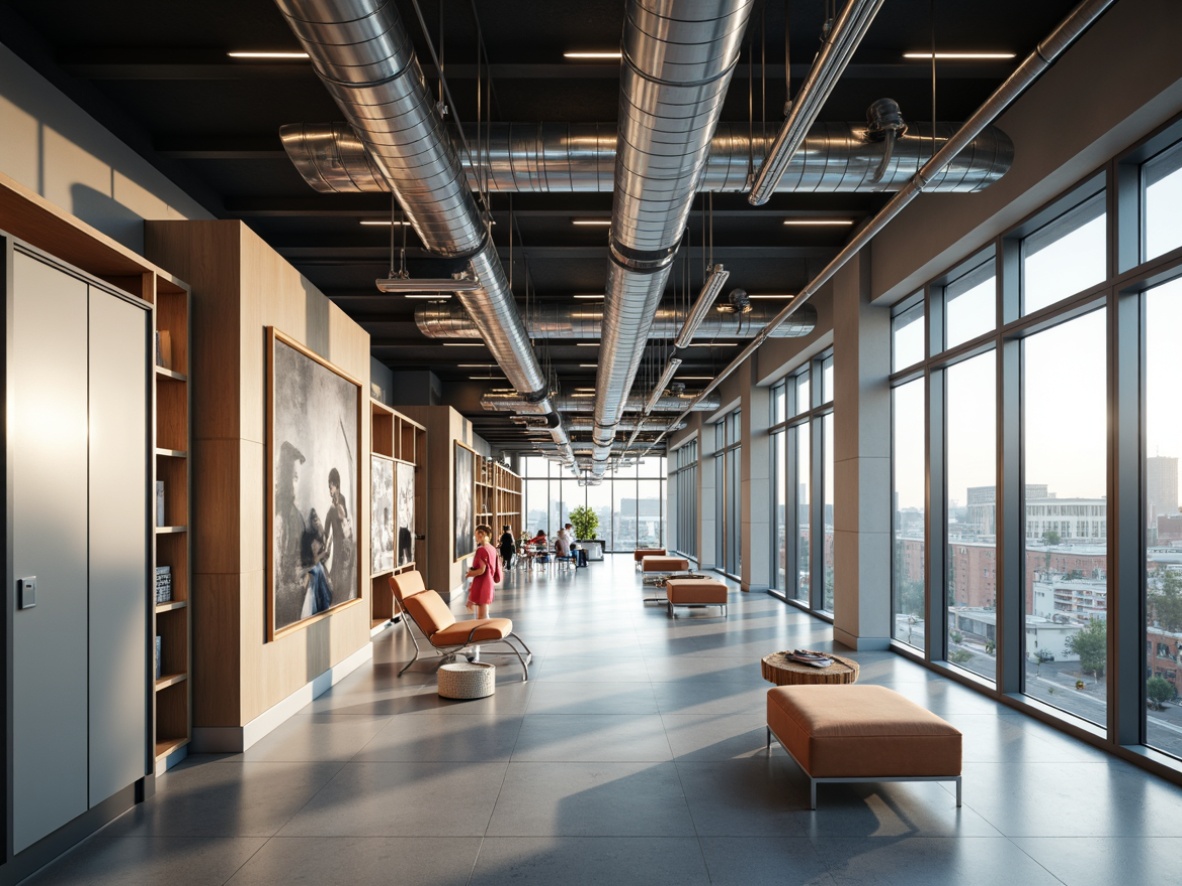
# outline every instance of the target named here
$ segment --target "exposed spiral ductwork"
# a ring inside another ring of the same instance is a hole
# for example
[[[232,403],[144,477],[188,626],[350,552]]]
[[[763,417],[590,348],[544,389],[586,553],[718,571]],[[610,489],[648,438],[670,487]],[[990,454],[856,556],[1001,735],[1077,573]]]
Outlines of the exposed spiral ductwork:
[[[623,38],[618,140],[614,184],[609,263],[604,307],[603,340],[596,385],[593,473],[602,475],[643,354],[645,344],[702,174],[754,0],[629,0]]]
[[[721,399],[717,396],[708,396],[695,403],[698,392],[685,391],[680,393],[665,393],[654,403],[653,412],[678,412],[690,408],[694,411],[713,411],[721,408]],[[490,390],[481,397],[481,406],[485,411],[522,412],[527,411],[527,406],[519,395],[512,391]],[[581,397],[570,394],[559,394],[552,398],[553,407],[563,413],[592,412],[595,401],[592,397]],[[645,397],[629,397],[625,403],[625,410],[639,413],[645,405]],[[660,423],[658,418],[653,423]]]
[[[604,314],[603,307],[556,304],[535,306],[526,316],[526,329],[532,339],[597,341],[601,336]],[[751,338],[778,313],[779,308],[761,302],[746,314],[712,312],[698,327],[694,337],[698,342],[707,343],[713,340]],[[435,339],[471,339],[478,337],[478,330],[466,312],[460,306],[427,304],[415,309],[415,321],[422,334]],[[685,319],[685,311],[663,307],[656,310],[649,332],[649,339],[671,340],[677,336]],[[775,337],[805,337],[815,329],[817,315],[814,307],[807,306],[775,330]]]
[[[493,123],[467,132],[470,143],[479,143],[483,166],[480,178],[463,157],[469,185],[474,191],[482,186],[499,193],[541,193],[612,192],[617,134],[612,124],[532,123]],[[815,123],[801,147],[793,154],[775,192],[843,193],[902,188],[931,157],[933,138],[932,124],[913,123],[894,142],[881,179],[875,180],[888,146],[863,123]],[[322,193],[360,193],[389,191],[388,183],[348,123],[292,124],[281,128],[282,143],[296,168],[313,189]],[[975,192],[994,184],[1011,168],[1014,145],[1001,129],[986,127],[924,190],[935,192]],[[772,136],[750,138],[744,127],[724,123],[717,126],[699,190],[720,193],[740,193],[746,191],[749,157],[767,155],[774,141]],[[957,131],[958,124],[939,122],[935,128],[935,143],[943,143]]]
[[[468,185],[455,150],[427,88],[423,74],[395,5],[387,0],[276,0],[277,5],[309,57],[315,70],[365,146],[427,249],[441,256],[467,260],[469,272],[483,285],[479,290],[457,294],[493,356],[519,394],[539,412],[550,412],[547,381],[533,352],[498,255]],[[552,436],[569,464],[574,464],[569,443],[556,415]]]

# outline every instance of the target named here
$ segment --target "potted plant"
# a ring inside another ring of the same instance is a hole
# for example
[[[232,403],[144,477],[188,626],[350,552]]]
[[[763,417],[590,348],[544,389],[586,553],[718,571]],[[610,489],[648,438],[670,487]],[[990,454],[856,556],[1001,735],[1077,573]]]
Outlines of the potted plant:
[[[599,518],[593,509],[588,506],[581,506],[570,510],[569,519],[574,528],[577,541],[593,540],[599,524]]]

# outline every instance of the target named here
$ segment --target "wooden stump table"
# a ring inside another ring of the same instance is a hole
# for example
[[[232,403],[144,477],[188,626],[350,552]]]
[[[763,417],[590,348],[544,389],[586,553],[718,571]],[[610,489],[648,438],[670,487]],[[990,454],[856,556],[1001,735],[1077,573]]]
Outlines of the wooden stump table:
[[[761,661],[762,677],[777,686],[802,684],[851,684],[857,681],[859,667],[856,661],[830,653],[824,653],[834,661],[829,667],[821,668],[791,660],[788,652],[782,651],[765,656]]]

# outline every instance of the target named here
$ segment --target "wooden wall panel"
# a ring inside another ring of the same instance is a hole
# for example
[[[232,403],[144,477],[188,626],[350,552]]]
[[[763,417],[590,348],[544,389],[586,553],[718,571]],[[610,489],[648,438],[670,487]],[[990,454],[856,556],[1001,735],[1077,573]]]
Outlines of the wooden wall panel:
[[[239,631],[241,622],[240,607],[240,576],[236,574],[220,575],[193,574],[192,614],[193,656],[192,662],[193,700],[193,716],[195,725],[211,727],[240,725],[241,721],[241,692],[238,678],[240,667]]]

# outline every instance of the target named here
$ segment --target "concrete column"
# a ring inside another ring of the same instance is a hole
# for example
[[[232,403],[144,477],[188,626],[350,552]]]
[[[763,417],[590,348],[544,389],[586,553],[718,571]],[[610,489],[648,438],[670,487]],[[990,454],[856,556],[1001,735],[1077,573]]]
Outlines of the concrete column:
[[[869,255],[865,250],[835,276],[833,283],[835,401],[834,422],[834,502],[835,550],[834,639],[852,649],[883,649],[889,645],[891,619],[890,588],[891,518],[891,400],[888,379],[890,368],[890,310],[869,304]]]
[[[756,362],[750,359],[741,372],[748,376],[748,383],[743,387],[740,418],[742,447],[740,461],[741,485],[741,590],[746,591],[766,591],[770,586],[772,473],[770,459],[769,423],[770,417],[770,388],[756,386]]]

